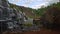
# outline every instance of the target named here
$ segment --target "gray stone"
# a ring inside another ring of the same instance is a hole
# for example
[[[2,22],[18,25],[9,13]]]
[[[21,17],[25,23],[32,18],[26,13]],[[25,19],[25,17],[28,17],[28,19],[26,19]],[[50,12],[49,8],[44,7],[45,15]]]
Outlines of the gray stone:
[[[0,20],[1,28],[0,29],[4,27],[3,26],[3,24],[6,24],[7,26],[4,25],[5,27],[4,28],[7,27],[8,29],[15,30],[21,29],[21,25],[19,24],[23,24],[24,20],[24,14],[23,13],[18,11],[14,8],[9,8],[8,3],[8,1],[6,0],[0,0]],[[18,19],[17,20],[17,18],[18,18]],[[2,22],[1,23],[1,21],[2,21]],[[5,23],[5,21],[6,21],[6,22]],[[17,25],[17,23],[18,23],[18,24]],[[7,30],[7,29],[6,28],[6,30]]]

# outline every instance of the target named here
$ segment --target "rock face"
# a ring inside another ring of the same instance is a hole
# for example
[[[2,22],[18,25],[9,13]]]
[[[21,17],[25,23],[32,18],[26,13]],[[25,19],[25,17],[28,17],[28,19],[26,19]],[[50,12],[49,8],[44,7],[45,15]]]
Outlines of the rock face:
[[[21,12],[17,11],[14,7],[14,9],[10,8],[9,9],[8,2],[7,0],[0,0],[0,32],[8,30],[13,30],[11,29],[16,30],[17,29],[18,30],[22,28],[20,27],[23,23],[24,21],[24,17],[25,15]]]

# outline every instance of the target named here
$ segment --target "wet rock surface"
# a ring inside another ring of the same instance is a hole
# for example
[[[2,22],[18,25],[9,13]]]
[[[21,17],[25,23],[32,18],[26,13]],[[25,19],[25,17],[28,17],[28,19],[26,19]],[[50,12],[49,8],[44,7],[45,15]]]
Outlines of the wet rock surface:
[[[23,23],[24,22],[24,14],[23,13],[21,13],[14,8],[14,9],[13,8],[10,8],[8,7],[8,1],[7,0],[0,0],[1,1],[1,5],[0,5],[0,31],[9,31],[10,29],[11,31],[19,30],[21,27],[20,27],[20,23]],[[18,17],[21,17],[21,18],[18,18]],[[19,15],[19,14],[21,14]],[[21,15],[21,16],[20,16]],[[17,19],[18,18],[18,19]],[[21,20],[20,20],[21,19]]]
[[[8,3],[8,1],[6,0],[0,0],[1,1],[0,10],[0,32],[11,31],[12,33],[12,31],[16,32],[17,31],[22,31],[20,32],[26,31],[37,30],[38,28],[38,26],[31,25],[33,26],[30,27],[26,27],[22,25],[25,24],[29,22],[32,24],[33,24],[33,19],[31,18],[26,17],[25,13],[22,12],[17,10],[14,8],[9,8]],[[3,2],[5,3],[2,3]]]

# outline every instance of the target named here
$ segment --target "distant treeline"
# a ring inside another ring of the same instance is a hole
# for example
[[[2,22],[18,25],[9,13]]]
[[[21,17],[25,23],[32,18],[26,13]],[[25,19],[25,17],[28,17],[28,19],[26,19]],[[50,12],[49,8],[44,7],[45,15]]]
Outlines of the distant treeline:
[[[27,9],[29,9],[30,11],[33,11],[35,15],[35,17],[42,16],[46,10],[50,8],[50,7],[57,7],[60,8],[60,2],[54,3],[49,5],[49,6],[46,7],[42,7],[36,10],[36,9],[29,8],[28,6]],[[17,10],[22,11],[24,12],[22,8],[23,8],[23,6],[18,6],[14,4],[9,3],[10,6],[10,8],[16,8]],[[26,7],[25,8],[26,8]]]
[[[34,10],[35,14],[38,16],[42,16],[46,10],[52,7],[55,7],[60,8],[60,2],[56,3],[55,3],[48,5],[50,6],[44,7],[42,7],[36,10]]]

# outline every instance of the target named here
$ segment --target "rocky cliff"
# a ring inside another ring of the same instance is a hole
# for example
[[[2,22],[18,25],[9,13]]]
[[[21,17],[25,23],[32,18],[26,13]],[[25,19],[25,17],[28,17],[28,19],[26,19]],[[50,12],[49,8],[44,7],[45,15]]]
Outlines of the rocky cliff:
[[[18,6],[14,4],[9,3],[11,8],[16,8],[16,9],[21,11],[25,13],[27,17],[29,17],[34,18],[35,16],[35,15],[32,8],[22,6]]]

